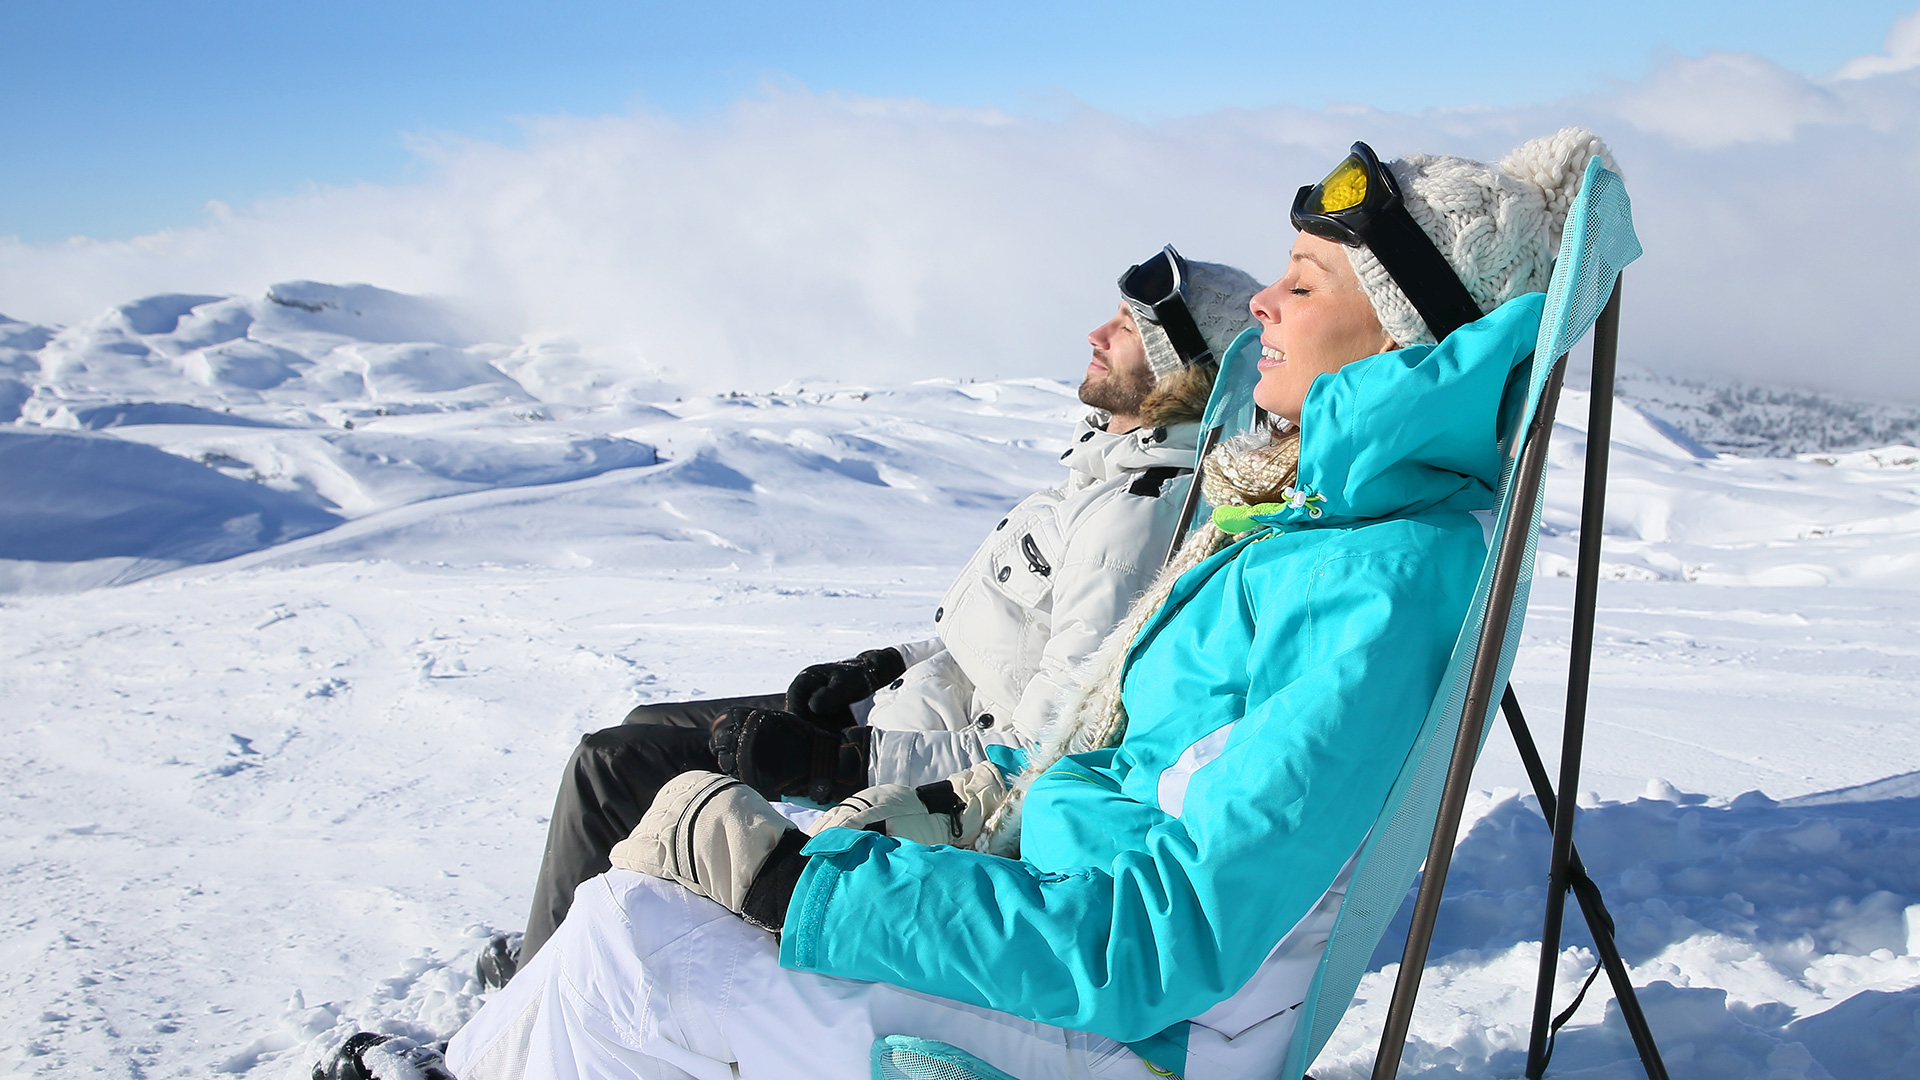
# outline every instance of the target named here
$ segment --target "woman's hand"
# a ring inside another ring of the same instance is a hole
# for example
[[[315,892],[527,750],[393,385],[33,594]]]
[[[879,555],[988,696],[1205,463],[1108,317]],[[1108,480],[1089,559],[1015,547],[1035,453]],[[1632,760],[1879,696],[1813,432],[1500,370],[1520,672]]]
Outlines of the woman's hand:
[[[985,820],[1006,798],[1007,789],[997,768],[990,763],[983,762],[944,780],[915,789],[895,784],[872,786],[840,802],[815,821],[810,831],[816,835],[826,828],[841,827],[879,831],[886,835],[929,845],[971,846],[979,835]]]
[[[808,837],[773,809],[769,803],[741,781],[716,773],[686,772],[668,782],[628,838],[613,847],[610,858],[613,866],[671,880],[717,902],[753,924],[777,933],[783,928],[787,905],[809,858],[800,852]]]

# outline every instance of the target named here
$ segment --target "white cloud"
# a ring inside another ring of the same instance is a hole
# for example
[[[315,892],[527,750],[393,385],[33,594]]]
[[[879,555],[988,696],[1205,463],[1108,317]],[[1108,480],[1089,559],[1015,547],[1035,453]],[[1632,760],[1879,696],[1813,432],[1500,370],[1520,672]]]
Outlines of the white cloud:
[[[1629,179],[1648,256],[1629,273],[1623,346],[1632,360],[1674,373],[1728,374],[1915,401],[1920,394],[1900,313],[1910,309],[1920,242],[1920,85],[1902,77],[1817,84],[1749,56],[1677,60],[1641,83],[1591,98],[1535,106],[1404,115],[1365,109],[1232,111],[1150,125],[1086,109],[1050,120],[895,101],[788,92],[744,102],[712,120],[682,123],[653,115],[539,120],[517,145],[450,139],[421,144],[427,181],[319,190],[243,208],[217,208],[205,224],[129,240],[38,246],[0,240],[0,312],[41,321],[71,321],[138,296],[165,291],[257,293],[278,279],[353,281],[462,298],[506,332],[568,332],[611,365],[689,385],[762,390],[794,378],[1071,375],[1080,368],[1084,333],[1111,310],[1117,271],[1170,240],[1194,257],[1235,262],[1264,277],[1277,273],[1292,235],[1285,214],[1295,186],[1320,176],[1356,137],[1394,154],[1426,149],[1493,159],[1528,137],[1580,122],[1608,136]]]
[[[1897,21],[1885,39],[1883,54],[1858,57],[1847,62],[1835,71],[1834,78],[1844,80],[1858,79],[1910,70],[1920,66],[1920,8]]]
[[[1785,142],[1803,125],[1843,121],[1846,109],[1832,94],[1780,66],[1752,54],[1713,53],[1701,58],[1681,60],[1664,66],[1644,83],[1619,95],[1613,111],[1641,129],[1664,134],[1680,142],[1707,149],[1747,142]]]

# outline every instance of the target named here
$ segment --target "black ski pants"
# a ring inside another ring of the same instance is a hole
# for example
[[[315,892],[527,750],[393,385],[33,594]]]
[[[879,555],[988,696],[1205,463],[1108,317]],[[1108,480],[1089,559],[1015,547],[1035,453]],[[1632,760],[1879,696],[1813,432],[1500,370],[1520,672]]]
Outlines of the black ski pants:
[[[565,918],[577,885],[610,869],[610,849],[630,834],[666,782],[686,771],[719,771],[709,745],[710,724],[730,707],[785,708],[785,695],[776,694],[639,706],[618,726],[587,734],[571,754],[558,791],[519,962],[525,966]]]

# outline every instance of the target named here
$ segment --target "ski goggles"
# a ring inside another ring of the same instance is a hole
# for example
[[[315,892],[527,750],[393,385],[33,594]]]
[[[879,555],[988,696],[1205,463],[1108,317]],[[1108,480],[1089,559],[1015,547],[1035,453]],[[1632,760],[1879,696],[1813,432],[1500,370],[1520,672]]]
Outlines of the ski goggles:
[[[1168,245],[1148,261],[1130,267],[1118,279],[1119,290],[1136,317],[1158,326],[1166,335],[1184,365],[1189,366],[1214,358],[1186,302],[1187,263],[1172,245]]]
[[[1349,247],[1366,246],[1416,309],[1437,341],[1484,314],[1430,237],[1420,228],[1406,208],[1398,184],[1367,143],[1355,142],[1348,157],[1318,184],[1300,188],[1289,215],[1296,229]]]

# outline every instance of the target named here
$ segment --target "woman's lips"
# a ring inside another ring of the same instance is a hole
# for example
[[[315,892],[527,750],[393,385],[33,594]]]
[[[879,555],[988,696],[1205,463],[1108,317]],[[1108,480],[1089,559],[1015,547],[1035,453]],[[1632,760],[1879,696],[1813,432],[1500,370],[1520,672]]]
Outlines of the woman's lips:
[[[1257,364],[1257,369],[1263,371],[1269,370],[1282,364],[1285,360],[1284,354],[1271,346],[1263,344],[1260,358]]]

